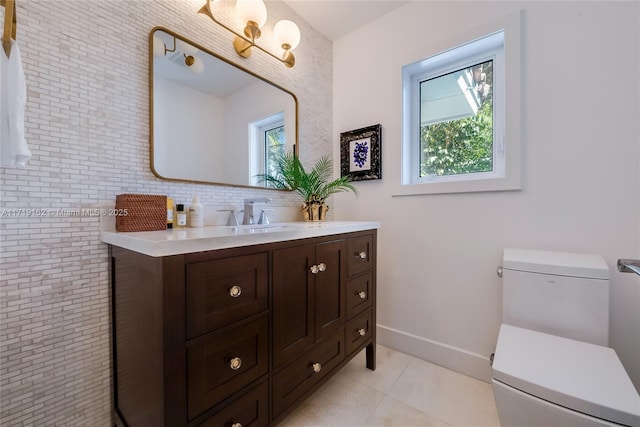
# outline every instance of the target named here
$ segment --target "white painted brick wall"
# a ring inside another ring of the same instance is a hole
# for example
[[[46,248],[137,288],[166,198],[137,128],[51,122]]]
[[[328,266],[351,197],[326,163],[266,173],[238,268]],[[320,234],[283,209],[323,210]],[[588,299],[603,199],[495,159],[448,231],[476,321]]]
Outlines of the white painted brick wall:
[[[28,89],[26,120],[27,139],[33,156],[26,170],[0,169],[0,214],[12,208],[85,208],[115,201],[116,194],[128,192],[171,195],[178,203],[188,203],[196,191],[205,205],[237,204],[246,196],[268,195],[276,206],[296,206],[300,200],[294,195],[269,191],[165,182],[153,177],[149,167],[148,60],[148,34],[154,26],[165,26],[235,61],[295,93],[299,101],[301,156],[307,165],[322,155],[331,155],[332,60],[331,43],[308,26],[282,2],[268,1],[270,27],[280,18],[294,19],[301,27],[302,41],[296,52],[297,65],[291,70],[257,51],[246,61],[237,56],[231,46],[232,36],[196,12],[205,1],[192,0],[80,1],[18,0],[18,35]],[[57,425],[107,426],[111,424],[110,302],[107,247],[99,241],[100,220],[95,217],[32,217],[0,216],[0,424],[4,426]],[[224,3],[223,8],[229,11],[233,3]]]

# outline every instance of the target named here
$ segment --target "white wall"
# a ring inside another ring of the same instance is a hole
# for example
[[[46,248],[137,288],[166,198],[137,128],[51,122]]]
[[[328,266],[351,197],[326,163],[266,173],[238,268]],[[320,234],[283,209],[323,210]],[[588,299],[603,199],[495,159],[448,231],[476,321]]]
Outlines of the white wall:
[[[490,373],[487,357],[494,351],[501,314],[501,282],[495,272],[505,246],[603,254],[611,270],[611,342],[636,386],[640,390],[640,277],[617,272],[615,264],[618,257],[640,258],[639,94],[639,4],[634,2],[429,2],[415,1],[334,43],[334,159],[338,161],[339,133],[378,123],[382,124],[383,180],[358,183],[359,199],[343,195],[337,197],[336,219],[380,219],[378,285],[379,341],[477,377],[488,380]],[[400,197],[392,197],[392,189],[400,179],[401,112],[401,67],[434,53],[429,46],[453,37],[456,33],[522,9],[522,107],[523,191]]]
[[[154,102],[156,106],[154,110],[154,165],[156,172],[163,177],[215,182],[231,182],[225,180],[224,143],[225,139],[224,112],[224,101],[205,92],[193,89],[166,79],[155,77],[154,82]]]
[[[247,60],[238,57],[232,46],[233,37],[198,12],[204,0],[121,1],[17,0],[18,35],[28,91],[26,114],[26,135],[33,157],[25,170],[0,169],[0,425],[112,426],[111,412],[110,297],[107,246],[99,241],[100,218],[59,216],[42,217],[6,214],[7,209],[47,208],[80,209],[115,202],[115,196],[124,192],[166,194],[187,205],[196,192],[204,205],[241,205],[243,198],[261,195],[272,198],[271,205],[295,208],[299,203],[298,196],[275,191],[165,182],[153,177],[149,164],[149,34],[154,26],[164,26],[296,93],[300,104],[300,146],[303,159],[309,163],[331,151],[331,86],[332,66],[331,43],[311,28],[280,1],[268,1],[269,16],[263,36],[267,38],[278,19],[292,19],[299,24],[303,38],[296,52],[296,66],[290,69],[257,51]],[[221,9],[228,15],[234,2],[222,0]]]
[[[261,81],[258,81],[244,89],[238,91],[225,99],[225,120],[229,134],[227,138],[230,144],[225,144],[225,159],[245,159],[242,163],[226,165],[226,175],[232,179],[227,182],[236,183],[256,182],[251,171],[251,159],[253,151],[253,161],[258,156],[255,148],[251,149],[252,139],[249,135],[250,124],[278,113],[285,113],[285,125],[287,141],[291,143],[296,140],[294,134],[295,112],[294,101],[290,94],[279,90]],[[259,157],[263,164],[264,161],[264,148],[259,148],[263,151]],[[259,99],[260,102],[253,102],[252,98]]]

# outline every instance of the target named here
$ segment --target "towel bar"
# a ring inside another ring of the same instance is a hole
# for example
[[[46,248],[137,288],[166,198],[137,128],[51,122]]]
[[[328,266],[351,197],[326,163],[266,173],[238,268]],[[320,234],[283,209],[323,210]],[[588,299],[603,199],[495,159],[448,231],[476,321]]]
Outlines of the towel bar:
[[[630,273],[632,272],[640,275],[640,260],[626,259],[618,259],[617,263],[617,267],[620,272],[625,272]]]
[[[2,43],[3,47],[7,56],[9,56],[11,51],[11,39],[16,40],[17,21],[17,17],[15,0],[0,0],[0,5],[4,6],[5,8],[4,31],[3,29]]]

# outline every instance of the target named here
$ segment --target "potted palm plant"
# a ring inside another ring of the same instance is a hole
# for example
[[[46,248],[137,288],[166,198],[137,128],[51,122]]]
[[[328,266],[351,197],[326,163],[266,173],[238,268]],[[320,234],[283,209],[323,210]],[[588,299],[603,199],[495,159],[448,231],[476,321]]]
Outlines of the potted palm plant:
[[[345,176],[329,181],[332,177],[332,164],[328,156],[322,156],[308,173],[297,156],[293,152],[283,154],[276,159],[276,172],[272,174],[263,174],[258,176],[260,182],[264,182],[266,186],[272,188],[296,191],[304,200],[301,208],[305,221],[324,221],[329,208],[325,201],[331,194],[350,191],[358,195],[356,188],[351,183],[349,177]]]

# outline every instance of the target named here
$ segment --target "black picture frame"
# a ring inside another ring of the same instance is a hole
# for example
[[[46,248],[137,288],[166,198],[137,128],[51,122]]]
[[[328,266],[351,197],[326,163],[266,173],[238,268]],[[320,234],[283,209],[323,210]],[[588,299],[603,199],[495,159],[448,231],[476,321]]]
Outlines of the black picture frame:
[[[382,128],[380,124],[374,125],[355,130],[340,133],[341,170],[341,176],[348,176],[351,181],[371,180],[382,179],[381,154],[381,144]]]

